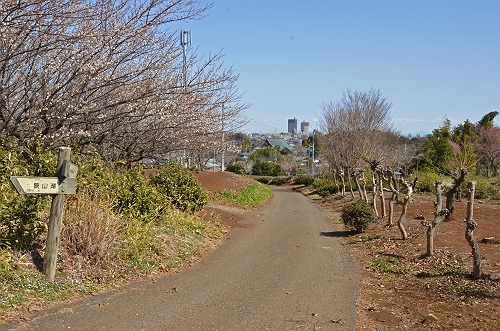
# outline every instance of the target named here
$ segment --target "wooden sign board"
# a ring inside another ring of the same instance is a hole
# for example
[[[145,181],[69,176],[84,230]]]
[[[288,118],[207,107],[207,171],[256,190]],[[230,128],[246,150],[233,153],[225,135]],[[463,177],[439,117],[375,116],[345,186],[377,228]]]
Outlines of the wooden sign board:
[[[11,176],[10,179],[19,194],[76,194],[76,178],[43,177],[25,176]]]

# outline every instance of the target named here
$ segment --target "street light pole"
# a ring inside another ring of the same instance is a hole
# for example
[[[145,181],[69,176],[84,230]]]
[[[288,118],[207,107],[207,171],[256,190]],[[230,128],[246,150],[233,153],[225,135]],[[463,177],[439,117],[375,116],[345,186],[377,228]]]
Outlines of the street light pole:
[[[225,170],[225,163],[224,165],[225,159],[225,155],[224,136],[224,104],[222,104],[221,116],[222,132],[222,144],[221,165],[221,172],[224,172]]]
[[[312,139],[312,165],[311,172],[313,178],[314,176],[314,166],[315,150],[315,138],[314,136],[315,130],[313,130]]]

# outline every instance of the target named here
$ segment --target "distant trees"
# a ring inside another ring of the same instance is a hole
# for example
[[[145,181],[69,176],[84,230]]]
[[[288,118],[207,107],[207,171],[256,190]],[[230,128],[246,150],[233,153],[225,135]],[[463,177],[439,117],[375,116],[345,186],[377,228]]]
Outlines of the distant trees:
[[[235,84],[239,76],[232,70],[222,68],[222,54],[218,53],[202,60],[192,53],[187,61],[188,73],[185,85],[182,73],[182,54],[177,37],[178,32],[169,30],[169,23],[185,20],[201,19],[209,6],[199,6],[196,1],[148,0],[144,1],[118,0],[107,1],[65,0],[49,1],[32,0],[28,1],[1,1],[0,9],[0,137],[13,138],[28,144],[35,140],[41,140],[50,147],[65,144],[77,144],[83,147],[93,145],[103,157],[112,160],[121,159],[131,161],[138,160],[145,156],[156,156],[168,151],[193,148],[210,143],[221,130],[222,121],[226,130],[238,125],[240,113],[249,105],[242,105]]]
[[[487,177],[496,176],[499,174],[500,157],[500,127],[495,127],[493,121],[496,116],[500,113],[496,111],[487,114],[478,122],[476,131],[478,135],[478,139],[479,149],[477,153],[479,157],[478,167],[479,167],[478,171]]]
[[[387,120],[391,106],[382,96],[379,90],[372,90],[365,92],[361,92],[348,90],[339,101],[332,101],[323,105],[323,117],[321,125],[321,129],[325,133],[324,140],[324,144],[325,154],[331,166],[336,169],[337,173],[341,176],[343,181],[347,174],[349,180],[351,169],[361,166],[363,160],[367,160],[373,158],[371,148],[375,147],[374,141],[380,138],[387,128],[388,123]]]
[[[312,149],[314,146],[314,154],[315,156],[319,155],[322,151],[322,135],[319,131],[315,130],[314,130],[312,134],[310,134],[307,138],[303,139],[302,144],[303,147],[310,148]]]
[[[402,166],[402,162],[408,162],[408,157],[404,151],[404,141],[400,139],[398,132],[392,127],[390,115],[391,104],[384,98],[379,90],[372,89],[365,92],[347,90],[339,101],[333,101],[323,105],[322,129],[325,133],[323,140],[325,155],[331,165],[344,182],[344,175],[349,180],[353,168],[362,168],[367,165],[372,170],[373,206],[375,206],[375,197],[383,198],[381,185],[384,178],[384,167],[396,168]]]

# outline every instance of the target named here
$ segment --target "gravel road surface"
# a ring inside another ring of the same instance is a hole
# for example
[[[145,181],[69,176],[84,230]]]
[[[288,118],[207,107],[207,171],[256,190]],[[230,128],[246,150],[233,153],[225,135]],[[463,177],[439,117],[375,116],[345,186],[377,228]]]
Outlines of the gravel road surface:
[[[355,318],[355,301],[358,295],[359,273],[357,265],[344,248],[339,237],[341,228],[333,225],[327,214],[318,206],[302,195],[285,188],[274,188],[275,197],[264,208],[247,213],[242,220],[244,227],[231,229],[227,242],[194,267],[182,272],[161,277],[156,282],[146,281],[129,285],[117,290],[40,312],[24,325],[6,325],[0,326],[28,330],[205,330],[353,330]]]

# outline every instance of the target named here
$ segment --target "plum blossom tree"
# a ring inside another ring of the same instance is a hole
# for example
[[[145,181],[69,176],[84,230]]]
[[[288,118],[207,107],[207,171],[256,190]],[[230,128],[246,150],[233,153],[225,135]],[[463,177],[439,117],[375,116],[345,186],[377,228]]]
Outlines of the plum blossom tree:
[[[169,29],[172,22],[201,19],[210,6],[202,6],[192,0],[150,0],[140,1],[130,0],[92,1],[88,0],[26,1],[0,0],[0,136],[15,138],[24,143],[40,140],[52,147],[64,144],[93,145],[105,158],[132,161],[178,149],[187,149],[204,141],[211,140],[220,129],[219,113],[222,103],[226,106],[225,121],[237,123],[242,110],[250,106],[242,104],[235,84],[238,78],[233,69],[223,68],[223,56],[220,52],[203,59],[192,53],[187,61],[189,79],[185,81],[181,71],[182,55],[176,32]]]

